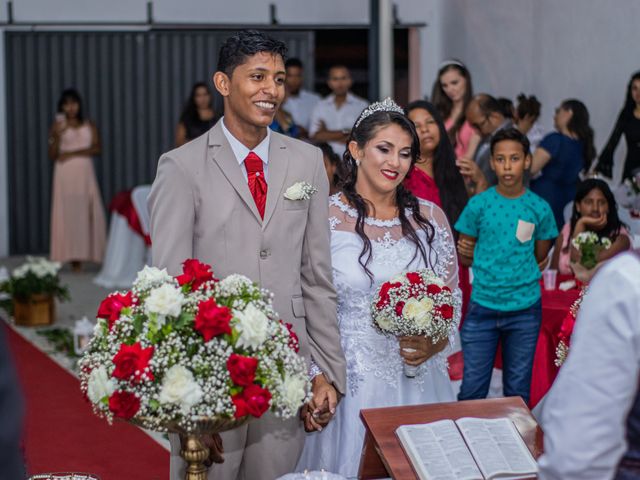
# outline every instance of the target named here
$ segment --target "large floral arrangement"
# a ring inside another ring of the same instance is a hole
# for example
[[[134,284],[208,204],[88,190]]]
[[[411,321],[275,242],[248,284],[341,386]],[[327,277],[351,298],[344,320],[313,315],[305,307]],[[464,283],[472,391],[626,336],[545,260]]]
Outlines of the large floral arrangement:
[[[132,420],[154,430],[167,431],[169,425],[190,432],[195,430],[199,419],[243,419],[248,416],[259,417],[269,410],[281,417],[292,417],[309,397],[309,385],[305,360],[297,354],[298,340],[290,325],[280,322],[272,307],[271,295],[241,275],[231,275],[221,280],[214,278],[210,266],[191,259],[183,263],[183,274],[173,278],[164,270],[146,267],[140,272],[130,291],[113,293],[100,304],[94,335],[80,363],[81,388],[93,405],[94,412],[110,421],[115,417]]]
[[[406,272],[396,276],[389,281],[382,284],[374,295],[371,307],[372,315],[375,326],[383,333],[396,336],[422,335],[430,337],[434,344],[448,337],[452,329],[454,315],[453,296],[450,288],[446,286],[442,280],[429,271],[424,269],[416,271]]]
[[[580,264],[584,267],[589,270],[595,267],[598,263],[597,258],[598,254],[603,250],[609,249],[611,246],[611,240],[606,237],[599,237],[595,232],[589,231],[579,233],[572,241],[572,245],[580,252]]]
[[[555,351],[556,357],[554,362],[557,367],[560,367],[566,360],[570,348],[571,338],[574,328],[578,312],[587,289],[586,285],[581,291],[579,297],[575,300],[566,316],[563,320],[560,331],[558,334],[558,343]]]
[[[0,291],[4,292],[15,300],[23,302],[28,301],[31,296],[41,294],[56,297],[60,300],[69,300],[69,295],[68,288],[62,284],[58,275],[61,267],[60,263],[48,261],[47,259],[40,257],[32,257],[28,256],[25,263],[15,269],[9,278],[0,283]]]

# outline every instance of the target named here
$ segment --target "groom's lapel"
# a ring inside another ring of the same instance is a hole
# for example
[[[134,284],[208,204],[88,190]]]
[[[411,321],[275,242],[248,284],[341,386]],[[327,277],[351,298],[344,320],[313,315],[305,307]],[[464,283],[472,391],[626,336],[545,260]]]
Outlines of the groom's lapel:
[[[279,135],[272,132],[269,147],[268,182],[268,187],[264,219],[263,224],[263,229],[266,227],[274,212],[280,198],[283,194],[284,186],[288,167],[289,159],[287,148]]]
[[[208,153],[210,160],[218,164],[222,172],[241,198],[247,205],[257,220],[262,223],[261,219],[254,200],[248,187],[248,184],[243,175],[241,169],[233,152],[221,128],[219,121],[209,132],[209,151]]]

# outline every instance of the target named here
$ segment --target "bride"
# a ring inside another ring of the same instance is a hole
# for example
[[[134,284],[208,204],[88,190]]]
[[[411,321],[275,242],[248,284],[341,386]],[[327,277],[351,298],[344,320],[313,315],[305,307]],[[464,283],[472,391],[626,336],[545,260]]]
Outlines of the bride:
[[[379,285],[402,271],[426,268],[433,270],[455,293],[455,323],[459,322],[461,296],[458,287],[456,251],[451,231],[443,211],[432,203],[419,201],[403,187],[403,181],[419,156],[419,141],[413,124],[392,100],[371,105],[363,112],[353,128],[344,157],[342,191],[330,197],[331,247],[334,283],[338,297],[338,318],[342,345],[347,361],[347,391],[330,422],[310,410],[303,413],[307,430],[321,430],[307,435],[304,450],[297,467],[298,471],[322,469],[349,477],[356,477],[365,432],[359,416],[360,409],[368,408],[455,401],[447,370],[446,355],[442,352],[450,341],[446,340],[435,345],[426,337],[389,338],[377,332],[373,325],[370,310],[371,299]],[[419,366],[415,378],[405,377],[402,363]]]

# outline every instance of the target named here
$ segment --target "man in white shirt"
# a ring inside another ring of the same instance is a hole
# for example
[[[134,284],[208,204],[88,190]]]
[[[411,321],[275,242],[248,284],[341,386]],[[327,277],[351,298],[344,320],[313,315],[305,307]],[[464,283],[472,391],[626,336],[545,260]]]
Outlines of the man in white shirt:
[[[637,478],[640,468],[638,430],[640,356],[640,257],[633,253],[624,253],[609,261],[595,277],[581,306],[572,339],[569,355],[548,395],[542,414],[542,426],[545,433],[545,453],[539,460],[539,478],[543,480],[593,480]],[[627,468],[637,472],[629,474]]]
[[[332,93],[317,104],[312,114],[309,135],[311,139],[317,142],[326,142],[330,144],[335,153],[342,158],[348,137],[355,122],[361,113],[368,105],[367,101],[350,93],[352,82],[350,72],[345,66],[335,65],[330,68],[327,83]]]
[[[290,58],[285,62],[286,76],[285,86],[286,92],[286,100],[281,107],[292,115],[294,122],[301,130],[302,137],[307,137],[310,126],[311,115],[314,108],[319,101],[321,97],[315,93],[302,88],[303,82],[303,64],[298,58]]]

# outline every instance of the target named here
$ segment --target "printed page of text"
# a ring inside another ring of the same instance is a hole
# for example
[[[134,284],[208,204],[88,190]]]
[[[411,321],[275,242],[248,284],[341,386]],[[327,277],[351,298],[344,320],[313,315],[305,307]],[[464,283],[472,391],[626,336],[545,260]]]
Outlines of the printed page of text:
[[[517,430],[511,420],[505,418],[497,419],[463,418],[456,422],[466,441],[479,467],[486,478],[503,477],[510,474],[519,476],[535,474],[537,470],[537,465]]]
[[[420,475],[421,480],[482,480],[482,476],[458,429],[452,420],[444,420],[427,424],[401,426],[397,429],[397,433],[404,447]]]

